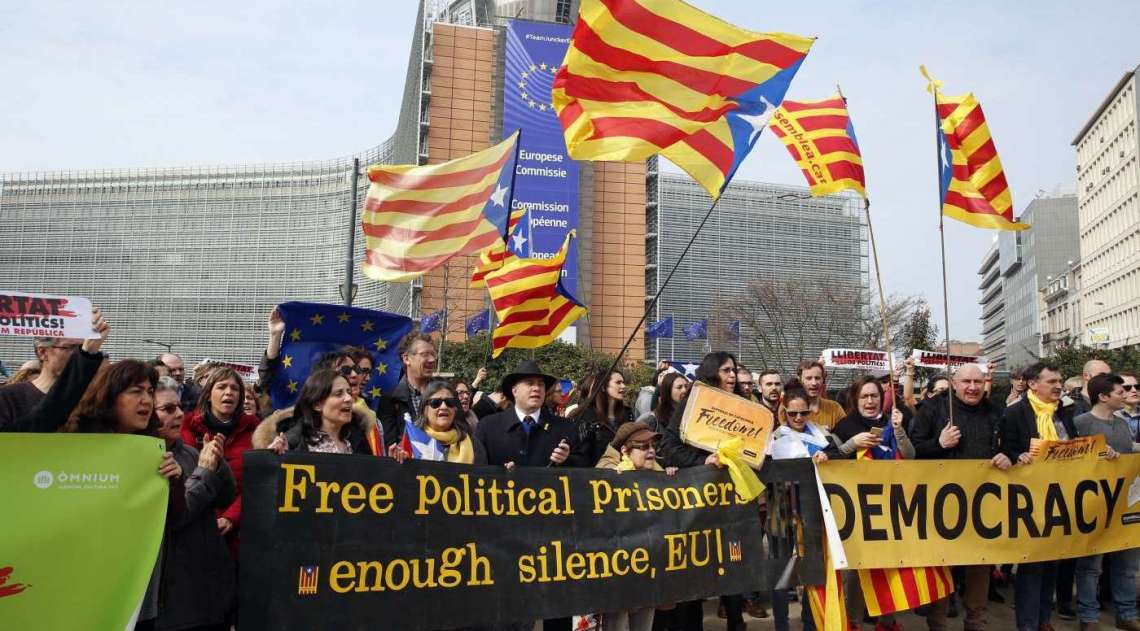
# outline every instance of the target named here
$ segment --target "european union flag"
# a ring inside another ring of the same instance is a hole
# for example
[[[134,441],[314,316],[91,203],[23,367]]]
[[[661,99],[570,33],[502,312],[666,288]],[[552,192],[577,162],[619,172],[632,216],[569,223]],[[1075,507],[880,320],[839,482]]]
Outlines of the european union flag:
[[[646,339],[653,339],[664,338],[669,339],[673,338],[673,316],[671,315],[663,319],[649,324],[646,328]]]
[[[467,337],[473,337],[479,332],[489,330],[490,320],[490,309],[484,309],[466,320],[465,325],[465,329]]]
[[[684,328],[686,340],[691,342],[700,339],[707,339],[708,335],[708,319],[706,318],[692,323]]]
[[[447,309],[445,308],[420,318],[420,328],[422,333],[429,333],[442,330],[444,324],[446,320],[447,313]]]
[[[273,383],[269,384],[269,391],[274,409],[281,409],[293,405],[312,366],[326,353],[341,350],[346,346],[358,346],[372,353],[374,363],[373,372],[366,377],[362,387],[362,394],[373,407],[381,394],[395,387],[400,377],[400,360],[396,352],[399,342],[413,327],[412,319],[381,311],[317,303],[287,302],[277,306],[278,312],[285,322],[286,330],[280,353],[282,366]]]
[[[726,329],[727,339],[731,341],[739,341],[741,337],[741,320],[736,320],[728,323]]]

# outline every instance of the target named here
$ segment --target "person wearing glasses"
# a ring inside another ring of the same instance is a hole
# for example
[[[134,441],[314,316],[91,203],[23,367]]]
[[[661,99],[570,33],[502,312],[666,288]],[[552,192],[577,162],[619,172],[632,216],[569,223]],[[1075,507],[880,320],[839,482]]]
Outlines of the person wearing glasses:
[[[357,410],[348,377],[338,371],[324,368],[313,371],[306,380],[293,407],[275,412],[259,424],[254,434],[253,447],[269,449],[279,454],[289,451],[303,451],[325,453],[383,455],[383,437],[373,418],[362,414]]]
[[[617,460],[609,461],[604,459],[597,464],[597,468],[608,468],[619,472],[636,471],[656,471],[672,476],[679,470],[675,467],[664,467],[656,460],[656,450],[659,443],[660,434],[651,430],[647,424],[641,421],[625,422],[618,427],[609,446],[621,454]],[[646,607],[637,609],[606,612],[601,613],[600,629],[625,629],[629,631],[649,631],[654,627],[655,607]],[[669,619],[672,610],[671,606],[663,617]]]
[[[382,426],[385,439],[387,445],[397,444],[401,442],[404,427],[408,421],[413,421],[421,415],[425,390],[434,375],[437,365],[438,351],[431,337],[417,329],[407,334],[400,342],[397,351],[403,366],[403,375],[396,387],[381,396],[377,409],[377,416]]]
[[[99,334],[98,338],[83,340],[67,338],[34,338],[34,349],[40,364],[40,373],[33,379],[0,387],[0,432],[54,432],[63,426],[83,396],[105,358],[100,350],[109,333],[110,327],[98,308],[92,310],[92,328]]]
[[[221,434],[207,443],[200,452],[180,440],[184,414],[180,406],[181,384],[171,377],[159,377],[155,390],[155,415],[159,421],[158,434],[179,466],[182,496],[171,498],[185,507],[169,518],[161,550],[161,572],[156,590],[166,596],[158,602],[156,629],[223,628],[236,603],[236,569],[223,537],[216,526],[215,510],[224,510],[232,501],[236,492],[236,483],[224,457]],[[179,484],[171,484],[171,494],[179,492]]]
[[[456,396],[459,400],[461,405],[461,410],[460,415],[464,416],[473,433],[478,424],[479,418],[473,407],[473,401],[475,393],[474,387],[460,378],[455,378],[452,383]]]
[[[1124,393],[1124,408],[1118,411],[1116,415],[1126,421],[1131,432],[1134,445],[1133,452],[1140,452],[1140,389],[1136,375],[1127,371],[1123,371],[1118,374],[1123,380],[1122,386]]]
[[[473,437],[473,432],[462,410],[462,405],[451,384],[443,380],[432,380],[424,389],[424,404],[420,415],[412,421],[406,422],[401,442],[390,446],[388,454],[400,463],[410,458],[425,460],[450,462],[464,464],[486,464],[487,459],[482,447]]]

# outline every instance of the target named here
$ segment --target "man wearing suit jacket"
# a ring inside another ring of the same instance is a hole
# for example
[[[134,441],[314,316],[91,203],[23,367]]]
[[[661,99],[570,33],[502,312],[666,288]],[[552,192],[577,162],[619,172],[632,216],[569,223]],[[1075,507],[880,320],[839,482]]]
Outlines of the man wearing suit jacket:
[[[1039,362],[1025,369],[1023,375],[1028,384],[1026,395],[1006,408],[1004,416],[1002,450],[1010,459],[1022,466],[1032,466],[1030,451],[1031,440],[1066,440],[1078,437],[1073,421],[1072,406],[1067,408],[1061,405],[1063,376],[1057,366]],[[1015,583],[1015,614],[1017,630],[1035,630],[1049,628],[1053,605],[1053,598],[1057,576],[1057,561],[1020,564]]]
[[[489,465],[505,465],[509,467],[584,467],[589,465],[581,447],[575,422],[556,415],[544,406],[547,390],[554,386],[558,379],[544,373],[533,360],[526,360],[513,372],[502,379],[501,390],[511,403],[505,410],[482,418],[475,430],[475,440],[483,446]],[[569,631],[571,626],[570,618],[544,620],[543,631]],[[495,631],[531,629],[534,623],[497,625]]]
[[[501,412],[484,417],[476,428],[475,439],[485,447],[489,465],[509,465],[524,467],[566,466],[589,466],[581,450],[576,426],[573,421],[555,415],[548,409],[543,407],[547,390],[557,382],[555,377],[544,374],[533,359],[521,363],[518,369],[503,378],[501,390],[512,404]]]

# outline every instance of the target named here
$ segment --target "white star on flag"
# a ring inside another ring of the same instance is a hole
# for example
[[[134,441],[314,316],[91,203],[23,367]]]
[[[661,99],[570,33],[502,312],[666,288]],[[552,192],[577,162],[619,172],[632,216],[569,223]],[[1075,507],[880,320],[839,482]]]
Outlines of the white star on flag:
[[[430,440],[422,443],[414,440],[410,440],[415,450],[421,454],[421,458],[425,460],[438,461],[442,461],[444,456],[443,452],[439,450],[435,441]]]
[[[527,241],[527,238],[520,233],[517,232],[511,237],[514,243],[513,247],[515,251],[521,254],[523,247]]]
[[[687,363],[682,365],[684,372],[685,376],[695,380],[696,377],[696,371],[699,366],[693,363]]]
[[[491,197],[492,202],[497,206],[503,207],[505,202],[505,195],[508,189],[508,187],[499,184]]]
[[[742,112],[737,112],[737,116],[752,127],[748,142],[749,145],[753,144],[756,139],[767,125],[770,119],[775,112],[775,108],[765,97],[761,96],[760,99],[766,109],[756,114],[746,114]]]

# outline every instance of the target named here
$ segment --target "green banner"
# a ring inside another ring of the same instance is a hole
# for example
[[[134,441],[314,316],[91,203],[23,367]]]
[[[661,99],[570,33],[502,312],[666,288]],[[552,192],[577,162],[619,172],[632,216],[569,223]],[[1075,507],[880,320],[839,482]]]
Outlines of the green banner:
[[[5,515],[0,521],[0,627],[15,629],[125,629],[140,602],[155,564],[163,530],[169,485],[157,472],[165,446],[158,438],[123,435],[89,434],[0,434],[0,505]]]

